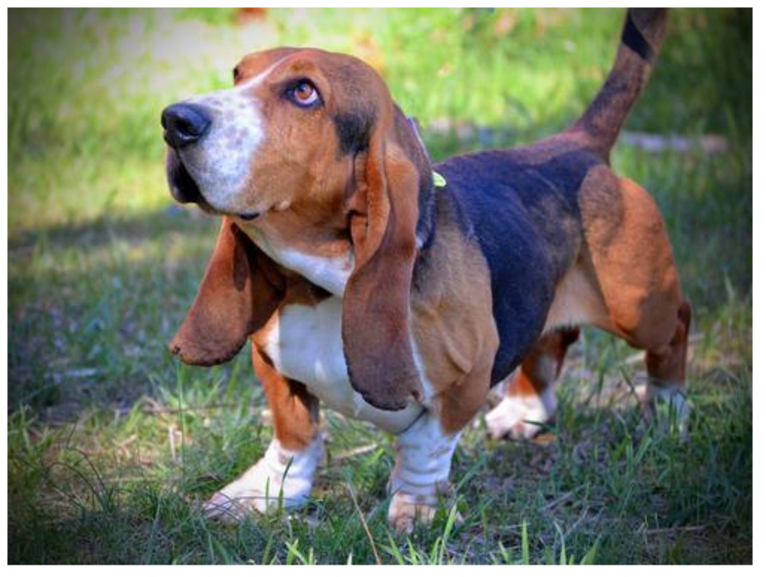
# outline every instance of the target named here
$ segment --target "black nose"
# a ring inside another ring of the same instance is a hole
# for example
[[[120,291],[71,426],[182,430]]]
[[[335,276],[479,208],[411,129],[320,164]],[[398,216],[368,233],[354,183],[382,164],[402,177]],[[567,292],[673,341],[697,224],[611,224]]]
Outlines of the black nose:
[[[179,149],[194,143],[201,139],[210,127],[211,121],[206,110],[201,106],[193,104],[181,103],[169,106],[163,110],[161,117],[161,124],[165,130],[164,138],[168,145],[175,149]]]

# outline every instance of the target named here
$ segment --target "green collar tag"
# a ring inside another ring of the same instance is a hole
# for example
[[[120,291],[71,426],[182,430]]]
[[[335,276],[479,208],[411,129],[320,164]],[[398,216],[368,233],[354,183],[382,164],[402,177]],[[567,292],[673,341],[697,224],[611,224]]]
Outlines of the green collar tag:
[[[448,184],[446,180],[442,175],[435,171],[432,171],[433,179],[433,183],[435,187],[440,188],[444,187]]]

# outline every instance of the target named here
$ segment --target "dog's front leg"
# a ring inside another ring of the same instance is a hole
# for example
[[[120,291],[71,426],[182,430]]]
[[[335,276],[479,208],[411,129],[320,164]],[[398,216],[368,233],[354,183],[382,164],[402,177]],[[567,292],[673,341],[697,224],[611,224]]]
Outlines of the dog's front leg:
[[[429,522],[433,518],[436,508],[438,495],[448,490],[449,486],[448,478],[450,470],[452,457],[460,435],[459,431],[455,433],[445,433],[439,420],[431,411],[425,411],[412,425],[399,435],[396,443],[397,457],[390,481],[390,488],[392,496],[388,514],[389,523],[397,532],[411,532],[417,520]]]
[[[305,386],[289,379],[278,373],[270,361],[253,345],[253,362],[255,370],[264,388],[273,418],[274,436],[264,456],[239,478],[218,491],[204,506],[210,516],[226,518],[240,518],[251,511],[264,512],[279,505],[289,508],[301,507],[308,501],[316,470],[323,456],[322,439],[317,427],[318,415],[318,400],[306,390]]]

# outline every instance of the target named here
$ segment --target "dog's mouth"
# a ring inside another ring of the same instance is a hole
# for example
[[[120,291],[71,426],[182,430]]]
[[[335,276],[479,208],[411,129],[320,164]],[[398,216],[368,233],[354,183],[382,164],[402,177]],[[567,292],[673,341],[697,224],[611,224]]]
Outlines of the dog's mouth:
[[[176,201],[183,204],[195,203],[204,212],[210,214],[227,214],[223,211],[216,209],[205,198],[196,182],[189,172],[176,150],[168,148],[166,159],[166,170],[168,183],[171,194]],[[256,211],[232,215],[249,222],[259,217],[261,213]]]
[[[196,182],[188,171],[176,150],[168,149],[166,157],[166,171],[168,183],[171,194],[176,201],[183,204],[196,203],[204,212],[212,214],[216,212],[214,208],[205,200]]]

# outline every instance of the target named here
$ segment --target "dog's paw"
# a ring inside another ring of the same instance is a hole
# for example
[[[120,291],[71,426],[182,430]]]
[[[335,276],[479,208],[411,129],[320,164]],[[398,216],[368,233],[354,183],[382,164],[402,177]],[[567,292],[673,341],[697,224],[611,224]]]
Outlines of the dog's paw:
[[[493,438],[502,438],[508,436],[518,439],[529,439],[535,436],[541,429],[543,424],[547,422],[555,413],[555,393],[548,399],[536,396],[507,396],[485,416],[488,431]]]
[[[317,440],[306,450],[299,453],[283,450],[275,439],[264,456],[238,479],[217,492],[203,505],[203,509],[208,517],[233,520],[239,520],[252,513],[264,513],[269,510],[279,508],[297,508],[306,504],[310,496],[314,473],[322,455],[321,441]]]
[[[217,492],[203,505],[204,512],[212,518],[239,520],[252,513],[264,513],[270,509],[276,508],[281,502],[284,507],[299,507],[308,500],[308,491],[287,493],[281,476],[273,472],[263,458],[257,464],[252,467],[241,477]]]
[[[404,492],[398,492],[393,495],[389,506],[388,515],[388,521],[390,526],[395,532],[408,534],[413,532],[416,523],[430,524],[435,516],[436,508],[436,497],[430,498],[414,495]]]
[[[414,495],[404,492],[397,492],[392,498],[388,513],[388,521],[391,528],[398,533],[411,534],[418,523],[429,525],[433,522],[437,509],[436,495],[426,497]],[[459,512],[455,512],[454,525],[459,527],[465,521]]]
[[[691,407],[682,388],[675,386],[658,387],[650,384],[644,402],[644,414],[652,423],[655,431],[665,434],[679,434],[682,438],[686,438],[688,431],[688,424],[690,419]]]

